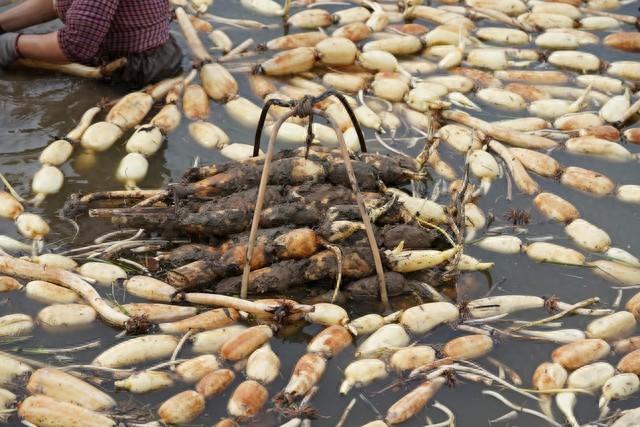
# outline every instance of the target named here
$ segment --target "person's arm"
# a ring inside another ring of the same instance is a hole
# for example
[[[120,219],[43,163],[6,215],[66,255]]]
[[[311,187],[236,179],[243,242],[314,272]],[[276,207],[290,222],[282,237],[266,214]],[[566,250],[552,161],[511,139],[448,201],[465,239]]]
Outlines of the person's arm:
[[[0,28],[5,32],[9,32],[18,31],[28,27],[50,21],[57,18],[57,14],[53,5],[53,0],[27,0],[22,3],[0,14]]]
[[[10,64],[19,57],[44,61],[61,63],[76,62],[86,64],[95,59],[104,40],[111,26],[112,21],[118,6],[119,0],[76,0],[66,12],[64,27],[58,31],[48,34],[38,35],[9,33],[0,35],[0,67],[4,67]]]
[[[35,59],[49,62],[60,63],[67,63],[71,62],[62,50],[58,38],[58,31],[47,34],[40,35],[30,34],[22,34],[19,38],[17,44],[17,50],[20,57],[28,59]]]

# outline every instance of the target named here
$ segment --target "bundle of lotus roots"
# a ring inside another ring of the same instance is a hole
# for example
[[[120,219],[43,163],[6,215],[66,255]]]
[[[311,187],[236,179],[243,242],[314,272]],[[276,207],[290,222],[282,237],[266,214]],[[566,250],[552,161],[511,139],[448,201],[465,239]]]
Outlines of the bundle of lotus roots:
[[[458,269],[470,270],[490,268],[491,264],[479,262],[461,253],[460,226],[460,200],[454,200],[448,208],[419,195],[415,197],[400,188],[413,183],[415,188],[422,187],[427,176],[422,173],[416,160],[401,156],[364,153],[350,161],[360,190],[350,188],[346,165],[338,151],[319,147],[303,148],[278,152],[271,163],[262,211],[258,217],[260,227],[249,264],[248,290],[250,294],[281,293],[300,285],[339,287],[353,297],[378,297],[380,290],[374,258],[356,200],[356,192],[361,192],[383,266],[386,289],[390,296],[425,289],[424,283],[437,284],[450,280]],[[181,183],[169,185],[166,190],[105,192],[73,196],[65,208],[68,215],[86,212],[93,218],[109,218],[116,225],[131,228],[140,228],[173,240],[190,242],[158,253],[153,267],[166,274],[166,282],[181,291],[203,288],[222,294],[237,294],[240,290],[243,267],[246,263],[250,229],[255,209],[259,183],[265,157],[255,157],[245,161],[197,167],[187,171]]]

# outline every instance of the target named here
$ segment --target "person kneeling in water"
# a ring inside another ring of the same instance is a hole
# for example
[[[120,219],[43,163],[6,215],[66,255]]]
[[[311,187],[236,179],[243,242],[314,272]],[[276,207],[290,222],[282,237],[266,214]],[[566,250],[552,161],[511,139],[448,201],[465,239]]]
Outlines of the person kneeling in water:
[[[20,58],[31,59],[63,64],[73,62],[91,66],[99,66],[123,57],[128,61],[123,67],[115,71],[111,77],[113,81],[123,82],[137,87],[176,75],[181,71],[182,51],[168,31],[172,15],[168,0],[27,0],[21,4],[0,14],[0,68],[5,68]],[[47,34],[25,34],[17,32],[28,27],[50,21],[60,17],[64,24],[61,29]]]

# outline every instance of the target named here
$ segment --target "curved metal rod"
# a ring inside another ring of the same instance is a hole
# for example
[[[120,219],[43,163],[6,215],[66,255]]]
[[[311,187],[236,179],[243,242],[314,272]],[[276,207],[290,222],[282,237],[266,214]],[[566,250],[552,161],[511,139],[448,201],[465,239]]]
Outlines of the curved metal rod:
[[[262,109],[258,124],[256,129],[256,133],[254,139],[254,148],[252,157],[256,157],[259,155],[261,135],[268,112],[271,106],[274,105],[285,107],[291,107],[295,105],[295,101],[285,101],[277,99],[268,99]]]
[[[268,183],[270,167],[278,132],[283,123],[296,113],[292,110],[279,118],[274,126],[269,140],[261,177],[255,208],[251,226],[248,245],[246,253],[241,284],[241,291],[240,295],[243,300],[247,298],[248,291],[250,267],[253,254],[263,206],[265,197],[266,189]],[[263,109],[263,113],[267,111],[267,109]]]
[[[357,119],[351,107],[345,97],[339,92],[333,89],[329,89],[325,94],[333,95],[340,101],[347,112],[356,131],[358,137],[361,150],[365,154],[367,151],[364,135]]]
[[[365,207],[363,198],[356,179],[342,131],[336,121],[328,114],[318,109],[314,109],[313,114],[319,115],[325,118],[333,128],[337,135],[341,150],[341,154],[345,163],[345,166],[351,187],[355,194],[358,207],[362,218],[374,261],[379,284],[381,300],[387,311],[391,311],[381,257],[373,230],[370,218]]]

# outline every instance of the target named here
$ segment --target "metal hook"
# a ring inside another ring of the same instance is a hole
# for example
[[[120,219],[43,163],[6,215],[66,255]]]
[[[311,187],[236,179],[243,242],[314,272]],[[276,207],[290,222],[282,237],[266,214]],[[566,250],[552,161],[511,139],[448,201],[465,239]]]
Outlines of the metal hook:
[[[293,109],[293,115],[300,118],[309,117],[308,129],[306,142],[307,146],[307,154],[314,137],[312,127],[313,123],[314,107],[315,105],[331,96],[335,96],[346,110],[355,129],[358,137],[361,151],[366,154],[367,150],[364,135],[354,112],[343,94],[332,88],[315,97],[310,95],[306,95],[302,98],[298,100],[291,100],[287,101],[279,99],[268,99],[262,109],[255,135],[254,144],[253,157],[258,156],[259,152],[261,135],[268,112],[271,106],[275,105],[283,107],[288,107]]]

